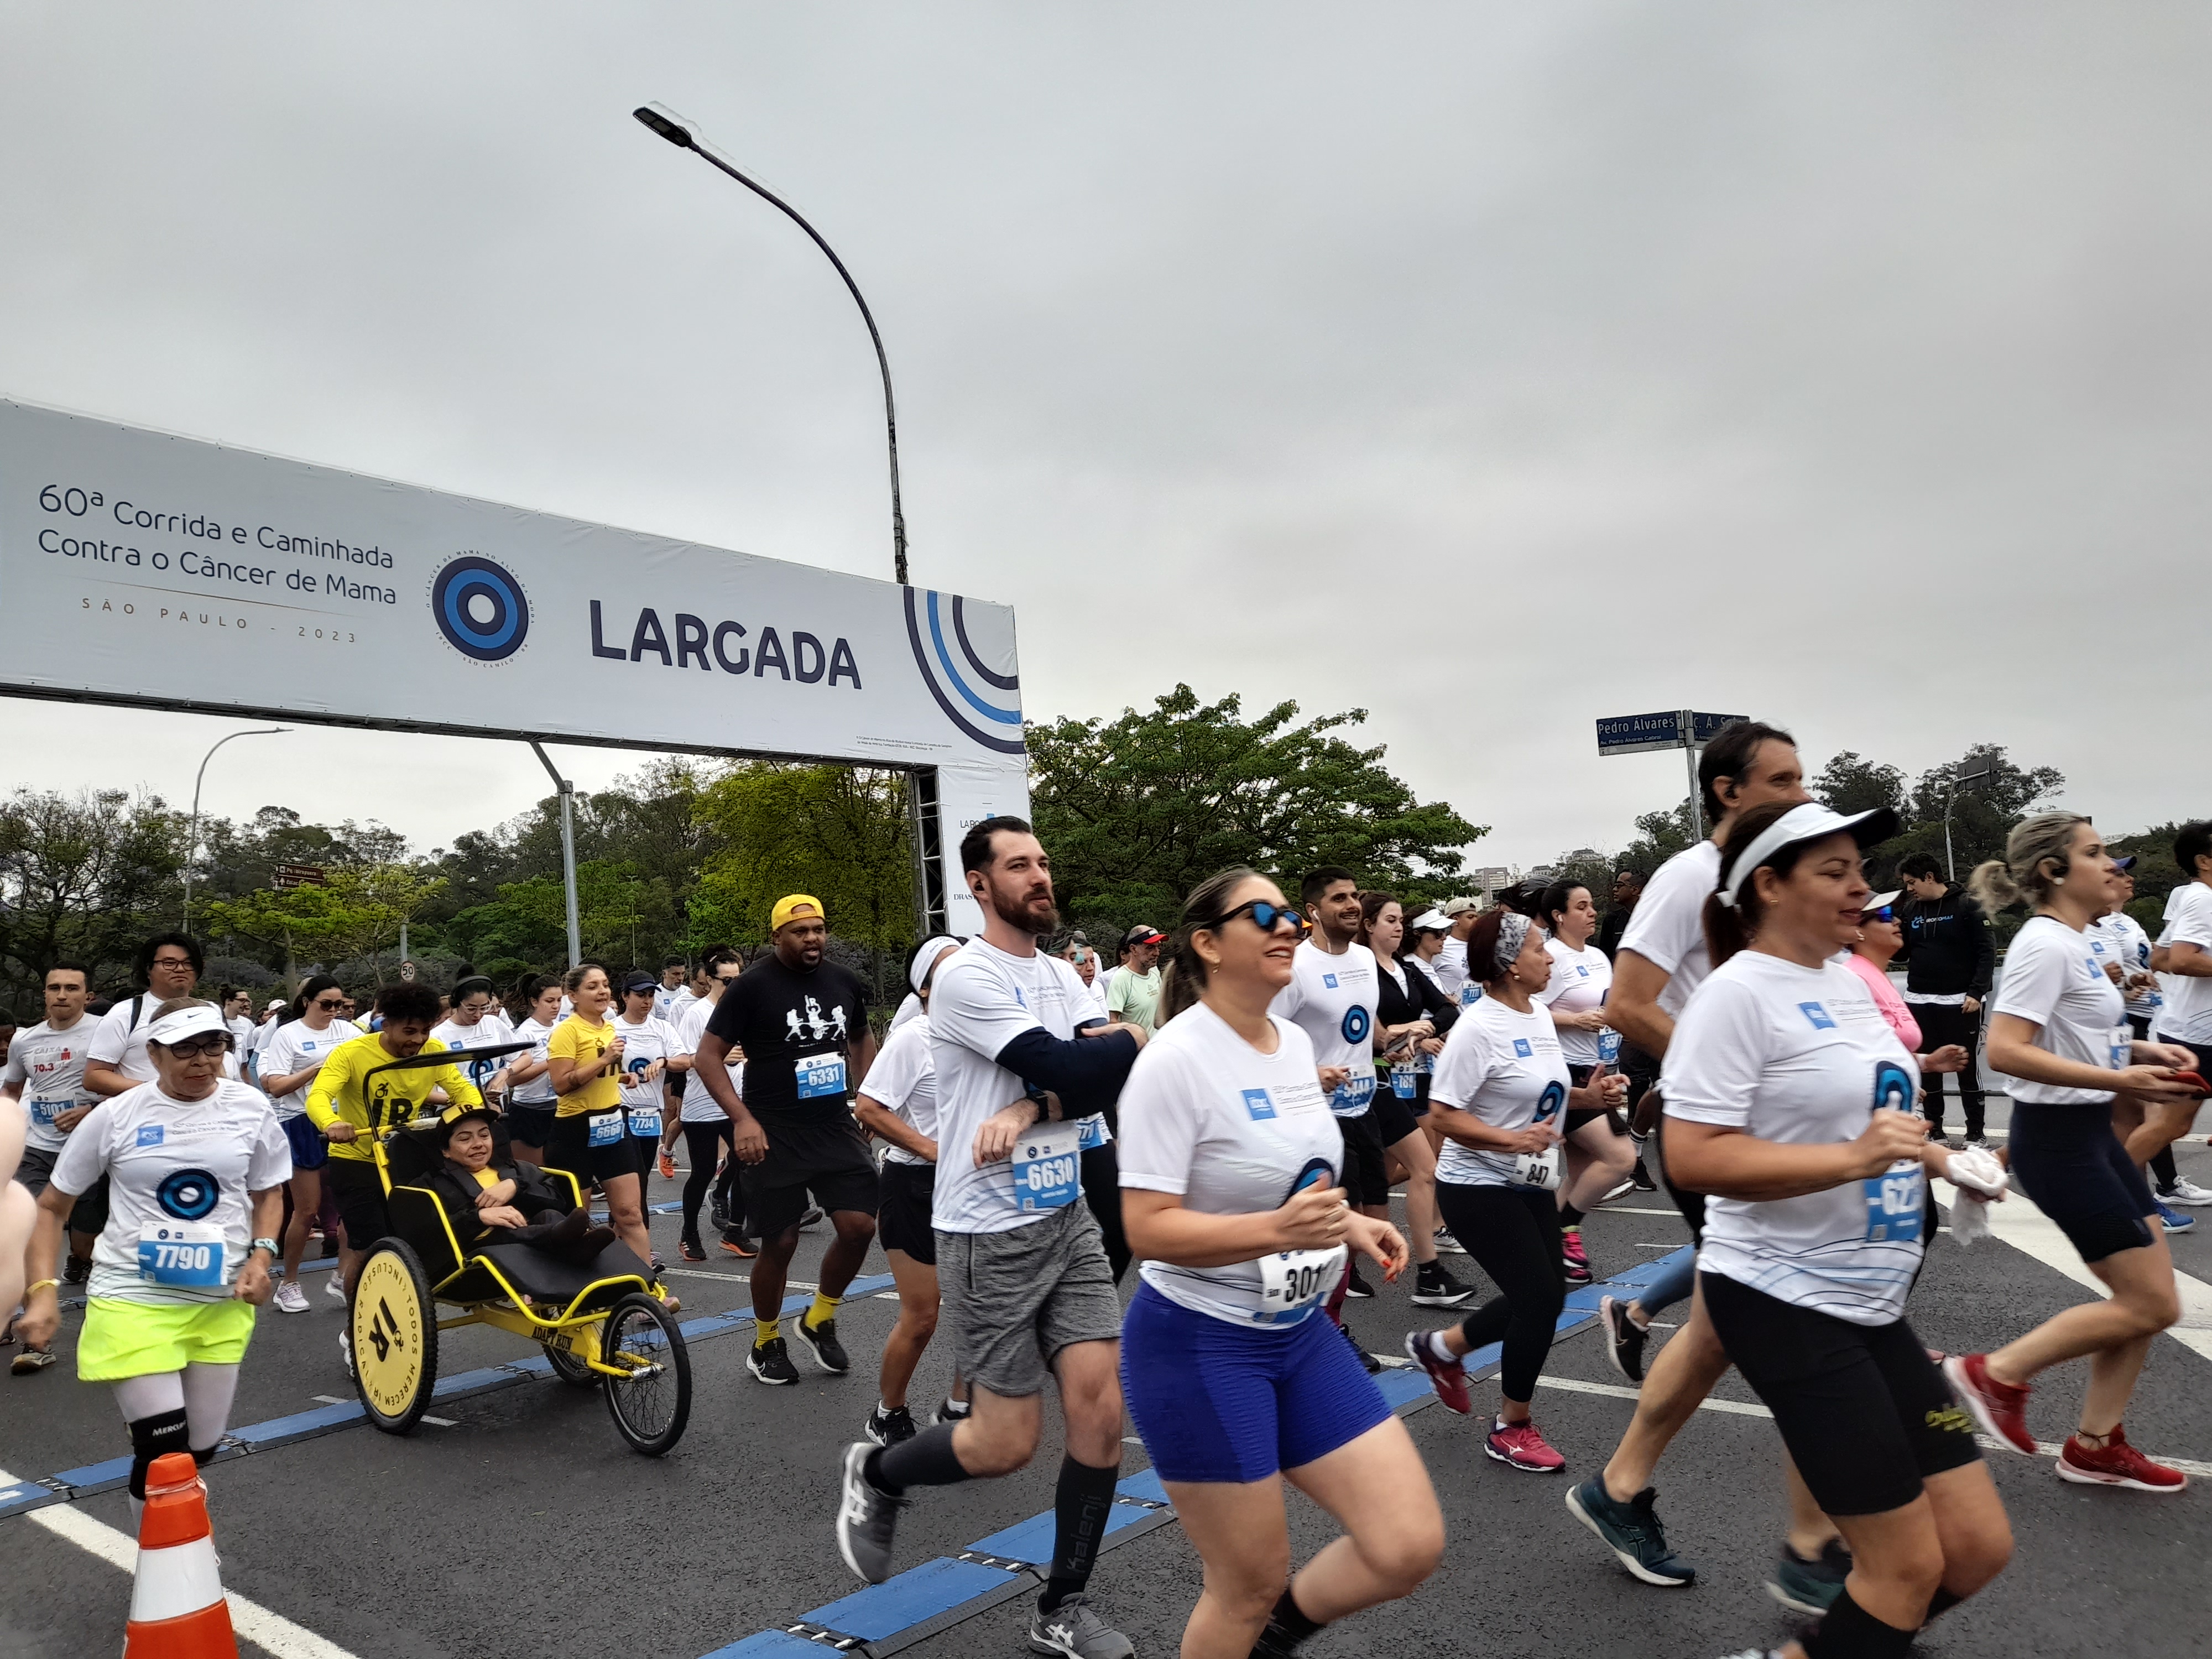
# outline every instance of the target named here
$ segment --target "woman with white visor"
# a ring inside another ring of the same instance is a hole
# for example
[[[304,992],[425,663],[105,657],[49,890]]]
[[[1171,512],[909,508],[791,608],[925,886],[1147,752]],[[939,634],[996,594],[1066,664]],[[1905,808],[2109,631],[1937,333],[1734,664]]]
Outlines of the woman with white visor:
[[[2010,1559],[2011,1531],[1966,1413],[1903,1314],[1923,1255],[1925,1179],[1948,1170],[1948,1156],[1913,1113],[1919,1066],[1839,953],[1853,944],[1869,893],[1861,850],[1896,833],[1896,815],[1886,809],[1845,817],[1818,804],[1771,803],[1744,812],[1723,842],[1718,890],[1706,901],[1704,925],[1714,971],[1690,994],[1665,1055],[1662,1079],[1669,1176],[1710,1197],[1699,1259],[1699,1296],[1729,1358],[1767,1407],[1810,1493],[1850,1546],[1852,1567],[1817,1627],[1780,1652],[1850,1659],[1904,1655],[1928,1620],[1985,1586]]]
[[[148,1472],[161,1455],[187,1451],[204,1465],[222,1441],[258,1309],[271,1294],[284,1185],[291,1175],[290,1146],[272,1102],[258,1089],[222,1074],[235,1040],[216,1005],[198,998],[163,1002],[147,1028],[146,1052],[157,1076],[98,1104],[70,1136],[39,1203],[38,1223],[27,1255],[31,1282],[20,1328],[27,1342],[50,1343],[59,1322],[55,1263],[73,1201],[104,1176],[109,1181],[110,1217],[96,1243],[77,1362],[81,1381],[112,1383],[134,1450],[128,1486],[135,1505],[143,1501]]]

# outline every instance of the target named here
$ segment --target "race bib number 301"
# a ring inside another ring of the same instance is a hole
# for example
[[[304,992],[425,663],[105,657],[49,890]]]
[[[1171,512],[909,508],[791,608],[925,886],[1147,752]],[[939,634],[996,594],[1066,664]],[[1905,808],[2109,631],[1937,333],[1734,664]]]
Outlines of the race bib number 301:
[[[1042,1212],[1066,1206],[1079,1191],[1080,1123],[1060,1123],[1036,1126],[1016,1143],[1012,1162],[1014,1191],[1018,1207],[1024,1212]]]
[[[1258,1258],[1261,1278],[1261,1307],[1255,1319],[1261,1323],[1293,1323],[1304,1319],[1319,1301],[1333,1291],[1341,1275],[1348,1254],[1345,1246],[1328,1249],[1283,1252]]]

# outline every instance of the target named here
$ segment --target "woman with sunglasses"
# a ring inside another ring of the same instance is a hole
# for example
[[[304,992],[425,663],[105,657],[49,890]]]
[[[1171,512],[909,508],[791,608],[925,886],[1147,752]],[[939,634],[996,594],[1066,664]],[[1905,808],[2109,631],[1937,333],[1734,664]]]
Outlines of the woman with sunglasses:
[[[1630,1182],[1637,1155],[1619,1115],[1628,1089],[1626,1078],[1615,1070],[1621,1040],[1607,1025],[1603,1007],[1613,978],[1611,961],[1590,942],[1598,927],[1597,910],[1589,890],[1577,883],[1557,883],[1545,890],[1535,905],[1535,920],[1551,934],[1546,947],[1553,962],[1551,980],[1537,998],[1549,1011],[1575,1087],[1590,1086],[1602,1105],[1569,1109],[1565,1128],[1566,1177],[1559,1194],[1565,1274],[1570,1284],[1589,1284],[1593,1274],[1581,1234],[1580,1221],[1618,1186]]]
[[[1887,966],[1902,947],[1903,930],[1893,905],[1901,893],[1893,891],[1872,896],[1860,914],[1856,939],[1844,963],[1865,985],[1886,1022],[1915,1057],[1923,1075],[1961,1072],[1969,1058],[1964,1045],[1950,1044],[1922,1053],[1923,1032],[1911,1010],[1887,976]]]
[[[1370,948],[1379,971],[1374,1032],[1376,1091],[1370,1109],[1381,1129],[1388,1173],[1405,1183],[1409,1235],[1417,1272],[1412,1300],[1421,1306],[1455,1307],[1470,1298],[1475,1291],[1445,1271],[1438,1259],[1435,1147],[1419,1121],[1428,1110],[1427,1093],[1435,1057],[1444,1046],[1437,1033],[1449,1030],[1459,1010],[1419,969],[1407,967],[1400,959],[1405,929],[1403,907],[1393,895],[1369,890],[1361,894],[1362,921],[1355,941]],[[1362,1209],[1373,1218],[1389,1220],[1388,1204]]]
[[[157,1075],[97,1105],[67,1139],[42,1197],[27,1261],[31,1281],[19,1328],[25,1342],[49,1345],[59,1322],[55,1263],[72,1201],[104,1177],[109,1184],[110,1217],[96,1243],[76,1363],[82,1381],[111,1383],[128,1427],[133,1454],[128,1483],[136,1513],[156,1457],[186,1451],[204,1465],[222,1441],[258,1307],[270,1296],[283,1186],[291,1171],[288,1141],[271,1101],[258,1089],[222,1075],[234,1040],[216,1004],[183,997],[161,1003],[146,1029],[146,1054]]]
[[[1924,1182],[1948,1164],[1914,1112],[1917,1067],[1856,974],[1835,959],[1853,940],[1867,897],[1861,848],[1895,834],[1896,816],[1887,808],[1844,817],[1819,804],[1771,803],[1744,811],[1723,837],[1718,888],[1705,904],[1705,929],[1713,969],[1686,1001],[1667,1048],[1662,1080],[1669,1176],[1709,1196],[1699,1258],[1699,1297],[1728,1357],[1768,1409],[1810,1494],[1849,1544],[1850,1569],[1813,1632],[1780,1650],[1837,1659],[1903,1655],[1927,1621],[1987,1585],[2010,1559],[2010,1527],[1967,1418],[1903,1313],[1923,1254]]]
[[[291,1217],[283,1233],[283,1278],[275,1292],[274,1305],[281,1314],[307,1313],[311,1307],[298,1278],[311,1224],[321,1211],[322,1170],[328,1160],[329,1143],[306,1113],[307,1091],[332,1052],[362,1034],[337,1016],[346,999],[335,979],[325,974],[308,979],[285,1020],[269,1038],[262,1049],[259,1069],[261,1085],[272,1102],[290,1146],[293,1173],[288,1183]]]
[[[1430,1121],[1449,1141],[1437,1170],[1439,1208],[1450,1230],[1501,1291],[1454,1328],[1407,1334],[1405,1351],[1426,1371],[1440,1400],[1459,1415],[1472,1414],[1472,1403],[1462,1362],[1466,1353],[1490,1343],[1503,1343],[1499,1410],[1486,1433],[1485,1454],[1515,1468],[1551,1474],[1565,1463],[1533,1423],[1530,1402],[1566,1296],[1556,1194],[1561,1180],[1559,1148],[1566,1110],[1603,1103],[1597,1088],[1574,1088],[1551,1014],[1534,1000],[1551,978],[1552,963],[1541,931],[1529,917],[1499,907],[1480,918],[1468,940],[1470,982],[1480,981],[1485,994],[1453,1026],[1432,1082]]]
[[[2178,1044],[2135,1040],[2125,1021],[2124,993],[2100,969],[2086,932],[2113,900],[2115,865],[2094,825],[2079,815],[2050,811],[2028,817],[2009,832],[2004,858],[1983,863],[1970,878],[1969,890],[1988,915],[2027,899],[2035,909],[2009,946],[1994,1003],[1987,1048],[1991,1068],[2014,1079],[2008,1152],[2013,1178],[2075,1248],[2087,1268],[2112,1291],[2110,1298],[2072,1307],[1995,1352],[1949,1358],[1944,1370],[1986,1431],[2013,1449],[2033,1455],[2039,1446],[2025,1419],[2031,1380],[2053,1365],[2087,1355],[2091,1374],[2075,1428],[2055,1463],[2067,1480],[2164,1494],[2182,1491],[2188,1476],[2146,1457],[2127,1441],[2121,1420],[2156,1334],[2175,1323],[2181,1312],[2172,1255],[2146,1179],[2111,1125],[2115,1093],[2124,1092],[2153,1107],[2188,1100],[2197,1091],[2176,1075],[2195,1064],[2192,1051]]]
[[[1291,978],[1301,928],[1273,882],[1240,867],[1210,878],[1189,896],[1163,986],[1159,1027],[1122,1089],[1121,1182],[1127,1234],[1142,1267],[1123,1329],[1121,1368],[1127,1404],[1204,1569],[1204,1588],[1182,1638],[1184,1659],[1287,1655],[1320,1627],[1410,1592],[1435,1570],[1444,1542],[1441,1513],[1413,1441],[1321,1310],[1354,1249],[1395,1279],[1408,1256],[1396,1230],[1351,1207],[1340,1182],[1345,1150],[1305,1032],[1269,1006]],[[1335,1516],[1346,1529],[1292,1577],[1283,1486],[1285,1480]]]

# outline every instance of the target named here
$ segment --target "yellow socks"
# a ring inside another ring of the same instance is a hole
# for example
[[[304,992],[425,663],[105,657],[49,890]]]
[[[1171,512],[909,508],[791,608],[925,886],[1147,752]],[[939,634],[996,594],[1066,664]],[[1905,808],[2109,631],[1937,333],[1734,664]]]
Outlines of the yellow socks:
[[[836,1317],[842,1298],[830,1297],[817,1290],[812,1304],[804,1316],[804,1322],[810,1328],[817,1328]]]
[[[762,1320],[756,1317],[757,1330],[755,1347],[759,1348],[780,1337],[781,1318]]]

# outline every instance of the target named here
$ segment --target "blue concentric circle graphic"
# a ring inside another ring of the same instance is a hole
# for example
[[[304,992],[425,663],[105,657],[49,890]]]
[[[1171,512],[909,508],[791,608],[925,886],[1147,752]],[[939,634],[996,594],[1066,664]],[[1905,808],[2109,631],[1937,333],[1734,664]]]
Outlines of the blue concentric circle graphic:
[[[161,1181],[155,1194],[164,1213],[185,1221],[196,1221],[206,1217],[216,1206],[221,1192],[218,1182],[210,1172],[198,1168],[174,1170]]]
[[[506,568],[489,559],[471,553],[451,559],[439,572],[431,588],[431,605],[436,624],[447,642],[465,656],[482,662],[502,661],[521,648],[527,635],[531,612],[520,583]]]
[[[967,635],[963,599],[909,586],[903,590],[908,637],[916,665],[936,702],[953,726],[981,746],[1007,755],[1026,754],[1018,698],[1000,695],[1019,692],[1018,677],[997,672],[987,664]],[[947,621],[960,651],[957,660],[946,635]]]

